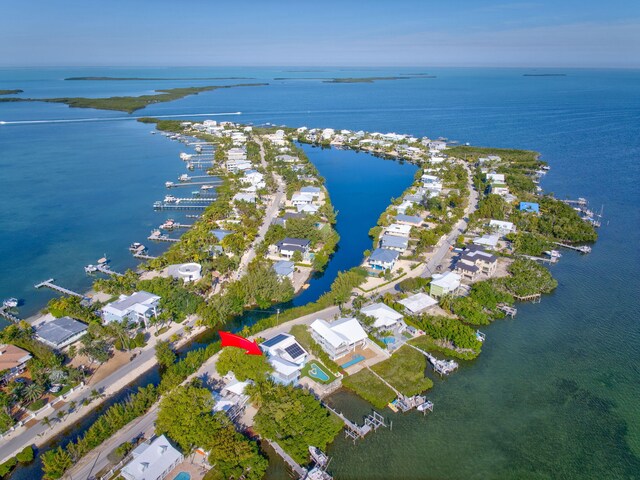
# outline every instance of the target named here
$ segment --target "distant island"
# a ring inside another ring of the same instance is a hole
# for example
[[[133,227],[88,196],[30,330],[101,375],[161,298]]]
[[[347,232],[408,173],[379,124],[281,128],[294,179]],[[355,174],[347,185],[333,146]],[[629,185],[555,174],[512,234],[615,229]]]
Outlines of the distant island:
[[[218,86],[191,87],[156,90],[157,94],[151,95],[98,98],[72,97],[50,98],[18,98],[14,97],[6,98],[0,98],[0,102],[21,102],[19,101],[31,102],[36,101],[54,103],[63,103],[74,108],[92,108],[104,110],[113,110],[131,113],[144,108],[149,105],[152,104],[177,100],[190,95],[196,95],[202,92],[226,88],[260,86],[265,86],[269,83],[253,83],[251,84],[241,84]]]
[[[290,80],[319,80],[323,83],[373,83],[377,81],[394,80],[406,80],[412,78],[408,75],[413,75],[413,78],[437,78],[434,76],[419,74],[405,74],[405,76],[372,77],[349,77],[333,78],[311,77],[291,78],[293,77],[277,77],[273,79],[277,81]]]
[[[63,79],[66,81],[174,81],[213,80],[244,80],[255,79],[251,77],[191,77],[181,78],[159,77],[120,77],[98,76],[83,76],[79,77],[70,77]]]
[[[0,95],[7,95],[18,94],[23,92],[23,90],[19,89],[0,89]]]
[[[538,74],[523,74],[523,76],[536,77],[550,77],[563,76],[561,77],[567,76],[567,74],[561,73],[542,73]]]

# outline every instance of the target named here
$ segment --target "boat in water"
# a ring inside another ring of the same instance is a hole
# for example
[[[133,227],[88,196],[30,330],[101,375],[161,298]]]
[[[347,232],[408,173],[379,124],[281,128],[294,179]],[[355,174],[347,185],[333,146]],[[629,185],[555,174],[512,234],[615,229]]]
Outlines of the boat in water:
[[[96,273],[94,272],[98,271],[98,267],[92,264],[91,264],[84,266],[84,271],[89,274],[92,273]]]
[[[162,224],[161,224],[159,228],[162,229],[167,230],[171,230],[175,228],[175,221],[172,219],[168,219]]]
[[[4,308],[15,308],[17,307],[19,302],[17,298],[11,297],[6,299],[5,299],[2,304]]]
[[[175,203],[177,200],[177,198],[171,195],[166,195],[164,199],[164,202],[169,203]]]

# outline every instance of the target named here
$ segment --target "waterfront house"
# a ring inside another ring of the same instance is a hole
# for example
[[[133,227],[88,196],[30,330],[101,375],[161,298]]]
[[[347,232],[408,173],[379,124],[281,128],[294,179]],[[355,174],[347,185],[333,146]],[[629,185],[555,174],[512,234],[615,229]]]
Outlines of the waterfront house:
[[[298,162],[298,157],[293,156],[286,154],[284,155],[280,155],[276,156],[276,160],[281,162],[294,164]]]
[[[399,256],[399,252],[382,248],[376,248],[371,254],[368,260],[368,265],[372,270],[377,271],[391,270],[394,266]]]
[[[384,234],[381,239],[380,244],[380,248],[396,251],[402,253],[408,248],[408,238],[404,237],[394,236],[395,235]]]
[[[294,238],[287,237],[281,241],[276,243],[276,247],[279,254],[284,257],[288,258],[292,258],[296,251],[300,252],[303,256],[303,258],[307,258],[309,253],[310,245],[310,241],[306,239],[302,239]]]
[[[322,191],[321,188],[313,186],[305,186],[300,189],[300,192],[304,194],[308,194],[312,196],[315,199],[319,199],[320,196]]]
[[[316,205],[311,204],[308,204],[304,205],[300,205],[296,207],[299,213],[303,213],[313,215],[319,212],[319,207]]]
[[[256,203],[257,199],[256,195],[253,193],[245,193],[239,192],[241,193],[236,193],[233,197],[233,201],[237,202]]]
[[[42,323],[35,325],[35,335],[36,339],[56,350],[61,349],[78,341],[81,337],[87,333],[87,325],[77,320],[65,316],[65,317],[45,319]]]
[[[300,345],[291,334],[282,333],[264,341],[260,347],[267,357],[269,362],[273,368],[271,376],[274,382],[286,385],[297,385],[301,371],[307,362],[308,354],[304,348]]]
[[[326,128],[322,130],[321,136],[323,140],[327,140],[333,137],[335,133],[335,130],[330,128]]]
[[[418,216],[412,216],[400,214],[395,217],[395,221],[397,224],[413,226],[419,227],[422,223],[422,218]]]
[[[396,208],[397,213],[402,214],[406,214],[407,210],[414,206],[414,202],[405,200],[399,205]]]
[[[120,470],[120,475],[126,480],[161,480],[167,477],[185,458],[180,451],[173,447],[165,436],[161,435],[150,442],[145,442],[139,445],[133,450],[131,454],[133,458]]]
[[[247,160],[247,153],[245,149],[240,147],[236,147],[229,149],[227,152],[227,160],[230,161],[243,161]]]
[[[505,184],[505,175],[503,174],[492,173],[488,173],[487,172],[486,177],[488,183],[496,183]]]
[[[508,195],[510,193],[508,187],[505,183],[495,182],[489,185],[489,193],[502,196]]]
[[[385,233],[391,235],[405,237],[409,237],[411,230],[411,226],[404,224],[394,223],[385,228]]]
[[[505,235],[511,233],[515,233],[516,229],[515,225],[511,222],[491,219],[489,223],[489,227],[494,231],[502,235]]]
[[[295,268],[294,262],[283,260],[277,262],[273,265],[273,269],[280,280],[287,278],[293,281],[293,276]]]
[[[310,325],[312,337],[329,356],[333,361],[353,351],[358,347],[365,348],[368,343],[368,336],[358,321],[354,318],[343,318],[330,323],[318,318]]]
[[[252,169],[252,165],[250,161],[244,160],[228,160],[226,163],[226,169],[231,173],[236,173]]]
[[[297,192],[292,195],[291,201],[292,205],[298,207],[298,206],[311,205],[313,202],[313,196],[309,193],[303,193]]]
[[[436,141],[431,141],[427,144],[430,150],[441,151],[445,149],[446,149],[447,145],[445,141],[435,140]]]
[[[475,245],[469,245],[460,256],[456,265],[463,264],[477,266],[479,273],[490,276],[496,272],[498,261],[497,257],[485,251],[481,246]]]
[[[191,262],[189,263],[170,265],[167,268],[167,273],[170,277],[183,280],[186,283],[201,280],[201,272],[202,268],[200,264]]]
[[[539,206],[539,204],[534,202],[520,202],[519,206],[519,210],[522,211],[530,213],[536,213],[536,214],[540,213]]]
[[[27,351],[14,345],[8,344],[0,344],[0,381],[6,381],[24,372],[27,362],[32,358],[31,354]]]
[[[459,274],[449,271],[442,274],[433,274],[430,286],[430,294],[432,297],[439,298],[448,294],[455,294],[456,290],[460,287],[461,278]]]
[[[101,311],[101,315],[105,323],[120,322],[144,323],[147,328],[150,319],[157,316],[158,312],[158,305],[161,297],[145,291],[141,291],[128,295],[120,295],[119,299],[104,306]]]
[[[473,243],[476,245],[487,247],[492,249],[496,249],[500,238],[499,234],[491,234],[489,235],[483,235],[479,237],[473,239]]]
[[[361,313],[374,318],[375,320],[372,326],[378,329],[383,329],[387,330],[395,328],[403,319],[403,315],[385,304],[380,302],[369,305],[361,309]]]
[[[427,310],[432,307],[438,303],[435,299],[425,293],[420,292],[398,301],[399,303],[405,307],[405,310],[412,314],[419,314]]]

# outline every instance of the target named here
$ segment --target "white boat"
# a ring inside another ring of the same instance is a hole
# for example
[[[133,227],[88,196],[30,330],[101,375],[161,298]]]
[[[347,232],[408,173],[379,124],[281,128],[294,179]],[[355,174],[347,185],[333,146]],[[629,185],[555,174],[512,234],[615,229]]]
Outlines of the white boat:
[[[106,265],[109,261],[106,255],[97,260],[98,267],[99,266]]]
[[[181,153],[180,154],[180,159],[184,161],[189,161],[193,156],[192,154],[188,154],[183,152]]]
[[[432,402],[428,400],[423,403],[417,406],[416,409],[421,412],[423,412],[426,410],[432,410],[434,406],[433,402]]]
[[[549,251],[545,251],[544,253],[550,257],[553,258],[559,258],[562,256],[560,252],[556,250],[551,250]]]
[[[183,182],[187,182],[191,179],[190,178],[188,174],[183,174],[179,176],[179,181]]]
[[[177,200],[177,198],[171,195],[166,195],[164,199],[164,202],[169,203],[175,203]]]
[[[18,299],[13,297],[9,298],[8,298],[3,301],[3,307],[8,308],[16,308],[18,305]]]
[[[174,182],[170,181],[165,182],[165,184],[166,188],[172,188],[170,187],[174,186]]]
[[[212,185],[203,185],[199,188],[202,190],[209,190],[214,188],[214,186]]]
[[[156,133],[156,131],[150,131],[150,134],[155,135]]]
[[[91,264],[87,265],[84,268],[85,273],[93,273],[97,271],[98,269],[95,265]]]
[[[161,224],[159,228],[161,229],[170,230],[174,228],[175,226],[175,222],[173,219],[169,219],[162,224]]]
[[[138,242],[134,242],[129,246],[129,250],[132,251],[138,250],[141,246],[143,246],[142,244]]]

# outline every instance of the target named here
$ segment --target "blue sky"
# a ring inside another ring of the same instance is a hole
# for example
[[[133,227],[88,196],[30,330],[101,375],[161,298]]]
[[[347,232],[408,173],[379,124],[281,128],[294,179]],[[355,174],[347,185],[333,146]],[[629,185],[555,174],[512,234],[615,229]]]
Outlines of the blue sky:
[[[240,65],[449,66],[640,67],[640,0],[546,0],[534,1],[446,0],[379,0],[306,2],[302,0],[236,0],[226,1],[204,0],[107,0],[24,0],[3,3],[0,19],[0,66],[97,65]]]

